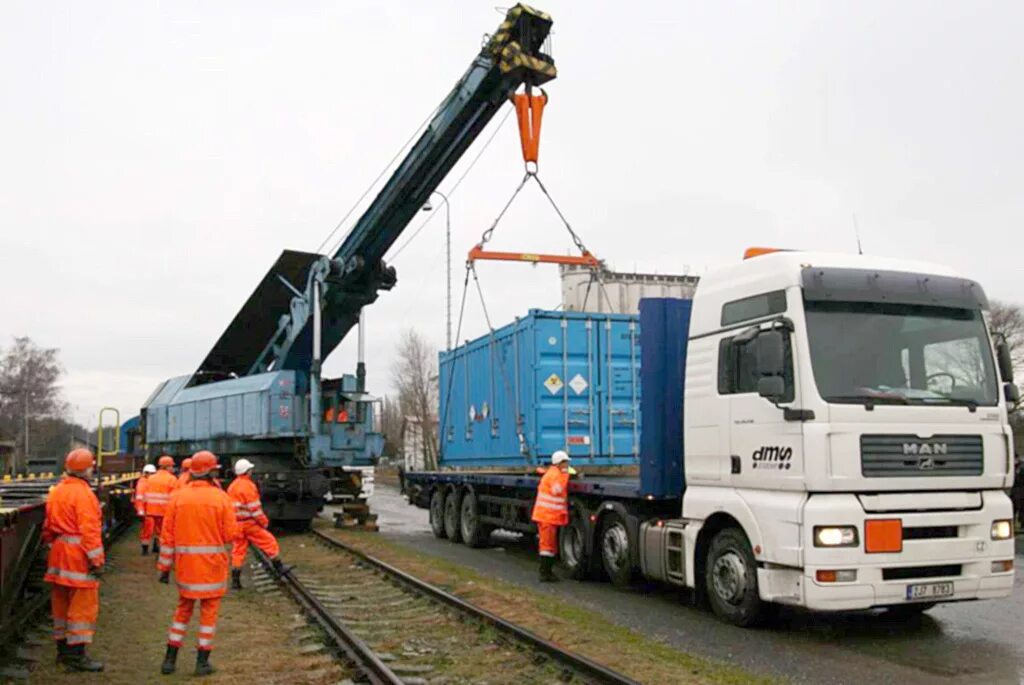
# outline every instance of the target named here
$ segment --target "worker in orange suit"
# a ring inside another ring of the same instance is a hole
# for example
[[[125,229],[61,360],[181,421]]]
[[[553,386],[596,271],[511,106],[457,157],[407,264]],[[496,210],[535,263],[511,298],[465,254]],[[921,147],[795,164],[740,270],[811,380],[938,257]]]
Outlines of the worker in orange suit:
[[[92,672],[103,671],[103,664],[93,660],[86,654],[85,647],[93,641],[99,609],[99,578],[104,571],[105,557],[102,540],[102,516],[99,502],[90,484],[95,463],[94,455],[87,449],[75,449],[68,454],[65,461],[66,476],[51,491],[46,502],[42,538],[50,547],[44,580],[51,584],[51,603],[54,639],[57,645],[57,660],[69,670]]]
[[[191,458],[187,458],[182,461],[180,472],[177,478],[177,488],[182,487],[188,483],[190,479],[190,469],[192,461]]]
[[[558,528],[569,524],[568,485],[570,474],[570,458],[565,451],[559,450],[552,455],[551,462],[552,466],[545,472],[539,483],[531,518],[537,524],[539,541],[540,569],[540,582],[553,582],[559,580],[553,571],[558,549]]]
[[[197,599],[201,603],[198,633],[198,649],[194,675],[205,676],[215,672],[209,660],[212,649],[220,603],[228,584],[229,557],[226,546],[232,543],[238,533],[233,503],[226,493],[213,485],[211,480],[218,465],[216,456],[208,451],[201,451],[192,456],[190,483],[173,495],[166,511],[158,563],[161,583],[169,583],[170,570],[174,568],[179,594],[177,607],[169,630],[166,655],[160,673],[169,674],[175,671],[178,651],[182,645]]]
[[[154,534],[154,523],[152,518],[146,515],[146,488],[149,476],[156,473],[156,467],[150,463],[144,466],[142,476],[137,480],[134,499],[134,505],[138,516],[142,519],[142,523],[140,531],[140,541],[143,556],[148,555],[150,546],[152,542]]]
[[[279,546],[277,540],[268,530],[269,520],[263,511],[258,488],[250,476],[255,464],[243,458],[237,461],[234,466],[236,477],[229,486],[228,493],[234,504],[234,509],[239,528],[239,533],[233,544],[232,555],[232,589],[242,589],[241,580],[242,567],[250,542],[269,557],[275,571],[281,576],[291,569],[282,563],[279,557]]]
[[[157,472],[148,478],[146,486],[146,516],[152,520],[154,537],[153,546],[153,553],[159,552],[160,541],[165,512],[170,500],[171,494],[177,487],[177,477],[173,474],[174,462],[172,457],[165,455],[160,457],[157,464],[158,468]]]

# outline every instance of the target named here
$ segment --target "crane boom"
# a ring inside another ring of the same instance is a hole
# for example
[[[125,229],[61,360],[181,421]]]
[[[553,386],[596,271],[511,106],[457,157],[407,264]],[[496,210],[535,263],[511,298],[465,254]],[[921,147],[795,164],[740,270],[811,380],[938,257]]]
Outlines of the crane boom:
[[[392,288],[397,280],[394,269],[384,264],[383,257],[423,205],[512,93],[521,85],[537,86],[556,77],[553,60],[541,51],[552,24],[550,16],[522,4],[514,6],[439,107],[423,133],[332,256],[285,251],[194,374],[189,385],[283,369],[318,373],[318,363],[329,355],[358,321],[361,308],[375,301],[380,291]],[[321,314],[319,355],[313,354],[314,337],[312,311],[319,305]],[[319,303],[313,301],[318,289]]]

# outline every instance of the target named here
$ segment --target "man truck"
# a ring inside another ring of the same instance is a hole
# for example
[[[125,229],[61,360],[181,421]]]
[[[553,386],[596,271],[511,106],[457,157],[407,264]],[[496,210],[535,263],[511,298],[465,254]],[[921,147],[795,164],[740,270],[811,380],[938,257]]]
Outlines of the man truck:
[[[1017,394],[1006,342],[994,339],[986,326],[987,299],[981,285],[941,266],[869,256],[752,249],[742,262],[702,275],[691,300],[651,298],[640,302],[639,315],[533,310],[529,315],[446,354],[440,359],[441,469],[405,474],[411,503],[429,509],[434,534],[478,547],[494,529],[532,533],[530,514],[541,467],[556,449],[567,450],[581,475],[570,481],[570,524],[560,530],[559,553],[564,571],[577,579],[600,574],[621,585],[638,576],[694,590],[724,620],[743,626],[759,623],[777,604],[826,611],[884,608],[907,615],[925,611],[936,603],[1006,597],[1014,580],[1013,511],[1006,492],[1013,482],[1013,455],[1007,408]]]

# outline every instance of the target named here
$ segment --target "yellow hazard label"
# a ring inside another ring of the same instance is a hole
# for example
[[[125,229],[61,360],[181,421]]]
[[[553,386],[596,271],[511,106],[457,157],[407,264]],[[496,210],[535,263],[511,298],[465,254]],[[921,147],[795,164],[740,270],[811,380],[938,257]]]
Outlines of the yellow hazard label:
[[[551,374],[544,383],[544,385],[549,391],[553,395],[557,394],[563,387],[562,379],[556,374]]]

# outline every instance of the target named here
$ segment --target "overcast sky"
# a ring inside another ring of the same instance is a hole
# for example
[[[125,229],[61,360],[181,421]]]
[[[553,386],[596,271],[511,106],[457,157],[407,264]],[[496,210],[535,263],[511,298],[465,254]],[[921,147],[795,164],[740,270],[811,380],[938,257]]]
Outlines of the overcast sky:
[[[66,395],[80,421],[94,423],[97,409],[107,403],[132,416],[160,380],[193,371],[282,249],[314,250],[381,168],[460,76],[501,18],[492,1],[56,2],[4,0],[0,13],[0,346],[19,334],[62,350]],[[1020,302],[1024,168],[1024,97],[1024,5],[1018,2],[614,2],[551,0],[540,5],[556,19],[552,45],[560,77],[550,85],[541,149],[541,175],[591,250],[619,270],[697,273],[739,259],[745,247],[756,244],[854,251],[853,213],[857,215],[866,252],[944,262],[983,282],[991,296]],[[386,392],[393,344],[404,327],[414,327],[444,345],[444,220],[439,214],[395,260],[400,283],[368,311],[370,390]],[[451,199],[456,268],[516,185],[523,170],[512,118]],[[556,268],[483,263],[479,272],[495,322],[560,302]],[[572,243],[533,189],[516,204],[494,236],[494,249],[565,252]],[[337,375],[354,367],[354,335],[330,359],[326,371]],[[463,338],[486,331],[478,301],[471,296]],[[440,189],[447,190],[483,144],[482,137]]]

